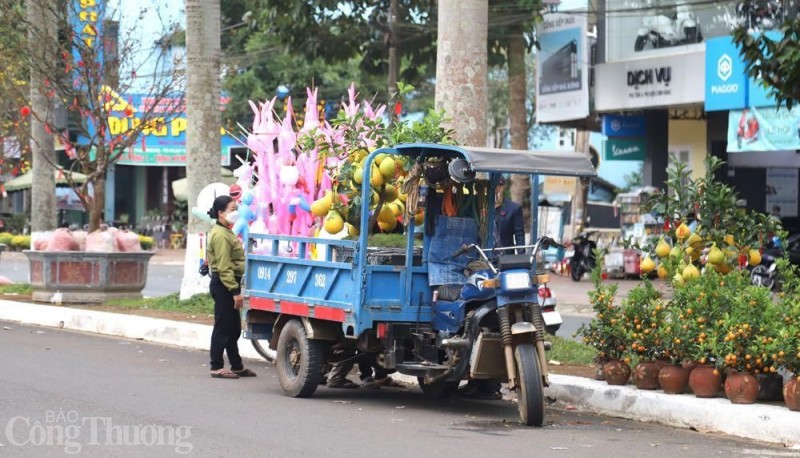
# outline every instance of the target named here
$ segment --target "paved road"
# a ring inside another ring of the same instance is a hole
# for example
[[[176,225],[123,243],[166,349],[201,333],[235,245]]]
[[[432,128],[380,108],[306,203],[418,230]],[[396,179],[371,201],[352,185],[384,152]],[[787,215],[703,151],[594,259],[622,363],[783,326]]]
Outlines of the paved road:
[[[178,266],[157,264],[150,262],[148,269],[148,276],[146,285],[143,294],[147,297],[156,297],[171,294],[180,291],[181,284],[183,276],[183,266]],[[5,277],[15,282],[22,282],[27,283],[29,280],[29,264],[26,259],[4,256],[0,262],[0,275]]]
[[[175,349],[145,343],[0,322],[0,346],[3,350],[3,370],[0,374],[0,454],[7,456],[59,456],[78,449],[87,456],[165,456],[189,450],[200,456],[278,456],[378,457],[457,456],[461,457],[538,456],[604,456],[627,457],[656,456],[767,455],[786,451],[730,438],[548,408],[546,427],[538,429],[519,426],[515,404],[504,401],[469,401],[434,403],[427,400],[415,389],[385,389],[377,391],[349,391],[320,389],[314,399],[291,399],[280,395],[274,368],[251,362],[260,375],[255,379],[219,380],[207,377],[204,352]]]

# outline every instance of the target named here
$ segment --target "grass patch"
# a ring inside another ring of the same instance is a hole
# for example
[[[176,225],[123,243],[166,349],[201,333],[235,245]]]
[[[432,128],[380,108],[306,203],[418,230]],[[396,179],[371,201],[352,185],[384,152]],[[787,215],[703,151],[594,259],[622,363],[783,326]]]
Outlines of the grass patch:
[[[145,309],[187,313],[198,315],[214,313],[214,304],[212,299],[209,294],[198,294],[186,300],[180,300],[178,292],[170,295],[153,298],[139,299],[117,299],[109,301],[105,304],[125,310]]]
[[[580,365],[592,365],[596,355],[596,353],[594,349],[582,343],[556,336],[546,336],[546,339],[552,343],[552,348],[548,353],[547,357],[551,360],[555,360],[565,364]]]
[[[21,283],[19,284],[0,285],[0,295],[33,295],[33,290],[30,284]]]

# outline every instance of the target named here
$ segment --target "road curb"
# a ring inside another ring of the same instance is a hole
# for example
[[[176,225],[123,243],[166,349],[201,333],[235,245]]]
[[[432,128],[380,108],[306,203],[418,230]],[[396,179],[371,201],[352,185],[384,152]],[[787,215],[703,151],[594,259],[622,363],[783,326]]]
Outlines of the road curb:
[[[800,413],[790,411],[786,407],[760,404],[738,405],[722,398],[708,399],[697,398],[693,395],[670,395],[657,391],[639,390],[632,386],[610,386],[604,382],[584,378],[550,374],[551,386],[545,389],[546,396],[555,398],[559,404],[571,406],[579,410],[640,421],[652,422],[674,427],[694,429],[701,432],[714,432],[771,443],[800,447]]]
[[[800,413],[790,411],[784,407],[758,404],[748,405],[735,405],[724,399],[700,399],[690,395],[668,395],[661,392],[638,390],[632,386],[610,386],[603,382],[578,377],[550,374],[551,385],[544,393],[562,406],[572,406],[579,410],[640,421],[652,422],[674,427],[695,429],[702,432],[716,432],[771,443],[800,447]],[[0,320],[60,328],[135,339],[179,347],[206,350],[210,342],[211,326],[193,323],[64,307],[32,304],[0,300]],[[260,359],[248,341],[239,339],[242,357]],[[410,385],[416,385],[416,378],[397,374],[392,377]]]
[[[210,343],[212,327],[207,325],[147,317],[56,306],[42,305],[0,300],[0,320],[93,333],[110,336],[130,338],[179,347],[202,350],[208,350]],[[263,360],[255,351],[248,340],[240,338],[239,349],[242,357]]]

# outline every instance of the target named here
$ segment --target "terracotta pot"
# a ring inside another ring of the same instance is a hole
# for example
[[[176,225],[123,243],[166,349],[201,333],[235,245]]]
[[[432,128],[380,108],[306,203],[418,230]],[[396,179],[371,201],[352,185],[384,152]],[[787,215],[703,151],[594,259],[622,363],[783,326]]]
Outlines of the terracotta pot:
[[[629,365],[623,361],[615,359],[612,359],[603,366],[603,374],[606,380],[609,385],[625,385],[629,380],[631,373],[631,369]]]
[[[721,384],[721,374],[713,365],[697,365],[691,372],[689,378],[689,386],[697,398],[713,398],[718,394]]]
[[[800,379],[794,375],[783,387],[783,393],[784,401],[788,408],[793,411],[800,411]]]
[[[595,374],[594,379],[597,380],[601,381],[605,380],[605,377],[603,373],[603,368],[605,364],[605,361],[600,361],[595,363]]]
[[[677,364],[674,365],[670,364],[661,369],[658,377],[659,383],[663,391],[667,394],[681,394],[685,392],[688,386],[689,372],[688,370]]]
[[[777,373],[770,373],[768,374],[757,374],[756,377],[758,381],[759,389],[757,397],[758,401],[774,402],[783,400],[782,390],[783,388],[783,377]]]
[[[726,394],[731,403],[738,404],[751,404],[756,401],[758,394],[758,381],[753,373],[747,372],[741,372],[730,370],[724,384]]]
[[[669,361],[661,359],[658,359],[654,361],[658,367],[659,371],[664,367],[668,366],[670,364]]]
[[[690,371],[690,372],[696,367],[699,365],[696,361],[685,361],[682,363],[682,367]]]
[[[647,390],[654,390],[659,388],[658,377],[660,370],[657,363],[654,361],[647,361],[639,363],[635,366],[632,375],[632,380],[634,384],[638,389]]]

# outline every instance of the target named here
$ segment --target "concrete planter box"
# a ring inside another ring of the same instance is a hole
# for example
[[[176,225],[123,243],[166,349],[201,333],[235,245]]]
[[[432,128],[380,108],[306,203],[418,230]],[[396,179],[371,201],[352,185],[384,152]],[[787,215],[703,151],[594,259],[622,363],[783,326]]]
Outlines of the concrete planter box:
[[[142,291],[146,284],[148,264],[153,252],[98,253],[94,252],[51,252],[24,250],[30,264],[30,281],[34,291],[32,300],[40,302],[49,302],[56,292],[62,292],[62,303],[100,303],[113,298],[142,298]]]

